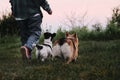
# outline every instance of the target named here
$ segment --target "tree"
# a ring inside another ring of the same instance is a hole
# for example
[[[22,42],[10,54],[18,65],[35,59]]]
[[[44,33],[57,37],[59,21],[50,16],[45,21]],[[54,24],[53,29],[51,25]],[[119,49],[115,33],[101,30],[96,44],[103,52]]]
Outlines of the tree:
[[[113,11],[111,23],[114,23],[117,27],[118,28],[120,29],[120,8],[118,7],[117,7],[113,9]]]

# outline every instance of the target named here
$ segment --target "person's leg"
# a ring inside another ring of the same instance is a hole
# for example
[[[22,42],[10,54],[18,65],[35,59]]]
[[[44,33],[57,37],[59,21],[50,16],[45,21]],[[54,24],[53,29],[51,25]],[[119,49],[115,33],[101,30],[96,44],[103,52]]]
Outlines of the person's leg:
[[[39,39],[41,32],[41,27],[40,26],[42,22],[42,18],[38,15],[39,16],[32,17],[28,19],[19,21],[17,21],[18,23],[19,28],[20,26],[20,32],[22,47],[21,45],[20,51],[22,55],[22,58],[24,59],[28,58],[26,59],[31,59],[31,52],[33,48],[32,44],[35,43],[36,43],[40,40]]]
[[[20,52],[22,56],[23,60],[26,59],[30,59],[30,54],[29,50],[25,45],[27,41],[29,36],[28,32],[29,32],[27,24],[27,20],[19,20],[21,21],[17,21],[17,23],[20,29],[21,45],[22,43],[22,45],[20,49]]]
[[[37,16],[29,18],[27,23],[29,32],[28,31],[29,36],[25,45],[29,50],[30,52],[30,54],[33,48],[32,44],[33,46],[33,43],[38,43],[41,33],[41,26],[40,26],[42,22],[42,17],[41,19],[40,15]]]
[[[25,24],[27,23],[26,20],[20,20],[18,21],[17,22],[17,23],[20,29],[20,33],[21,43],[23,47],[26,43],[29,36],[28,31],[28,26]]]

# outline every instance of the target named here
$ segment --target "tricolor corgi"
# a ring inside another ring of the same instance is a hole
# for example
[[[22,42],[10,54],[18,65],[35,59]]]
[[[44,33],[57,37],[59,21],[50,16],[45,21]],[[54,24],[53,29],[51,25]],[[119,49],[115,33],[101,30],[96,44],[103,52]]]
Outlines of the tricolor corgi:
[[[57,40],[54,42],[53,51],[52,56],[53,54],[53,58],[56,56],[62,57],[63,56],[65,60],[67,60],[66,64],[67,63],[68,65],[71,61],[75,60],[75,62],[78,56],[78,46],[79,42],[78,44],[78,38],[76,33],[72,34],[70,34],[67,32],[66,31],[65,38],[60,38],[62,39]]]

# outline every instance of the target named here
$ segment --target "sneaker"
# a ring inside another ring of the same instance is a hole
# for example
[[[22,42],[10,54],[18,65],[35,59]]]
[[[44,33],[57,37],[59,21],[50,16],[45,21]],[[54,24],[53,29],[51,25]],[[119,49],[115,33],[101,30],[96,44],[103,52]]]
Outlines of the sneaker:
[[[20,48],[20,53],[22,54],[22,58],[23,60],[27,59],[30,60],[30,54],[27,47],[23,46]]]

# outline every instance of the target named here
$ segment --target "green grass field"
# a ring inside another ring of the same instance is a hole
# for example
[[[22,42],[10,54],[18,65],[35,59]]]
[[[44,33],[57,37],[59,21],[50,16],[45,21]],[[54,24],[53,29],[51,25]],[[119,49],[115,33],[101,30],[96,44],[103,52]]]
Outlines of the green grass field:
[[[120,80],[120,40],[104,41],[79,41],[79,56],[76,62],[73,62],[68,65],[66,64],[64,64],[63,60],[57,59],[56,59],[53,61],[52,62],[49,58],[47,61],[38,63],[37,62],[35,58],[35,54],[33,50],[32,58],[32,62],[31,64],[23,63],[21,57],[20,52],[19,54],[20,43],[19,39],[15,40],[11,40],[10,38],[10,41],[4,41],[4,40],[0,42],[0,80]]]

